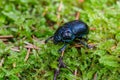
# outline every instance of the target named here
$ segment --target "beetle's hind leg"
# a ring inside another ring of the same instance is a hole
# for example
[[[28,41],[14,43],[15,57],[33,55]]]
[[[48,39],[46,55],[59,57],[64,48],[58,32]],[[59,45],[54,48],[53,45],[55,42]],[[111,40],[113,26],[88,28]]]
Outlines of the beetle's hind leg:
[[[82,36],[78,37],[79,44],[81,44],[88,48],[89,48],[89,45],[87,44],[88,38],[87,34],[85,37],[80,37]]]
[[[81,36],[77,38],[81,40],[82,39],[86,41],[88,41],[88,36],[86,35],[85,37],[81,37]]]
[[[63,53],[61,52],[65,51],[65,49],[67,46],[67,44],[64,44],[63,47],[58,50],[59,53]]]
[[[46,43],[50,40],[52,40],[54,36],[52,36],[48,38],[45,40],[45,44]]]
[[[79,43],[83,45],[88,48],[89,48],[88,44],[80,40],[79,39]]]
[[[84,37],[82,37],[83,40],[88,41],[88,36],[87,35]]]
[[[79,43],[90,49],[94,48],[92,47],[94,46],[91,46],[84,42],[80,40],[79,39]]]

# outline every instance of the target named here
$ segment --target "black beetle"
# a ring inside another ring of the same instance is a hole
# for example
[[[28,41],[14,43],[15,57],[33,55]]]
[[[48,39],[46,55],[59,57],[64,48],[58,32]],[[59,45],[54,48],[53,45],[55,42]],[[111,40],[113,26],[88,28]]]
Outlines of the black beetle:
[[[67,45],[68,44],[69,44],[74,41],[77,40],[82,44],[87,47],[88,47],[88,45],[82,41],[80,40],[82,39],[87,40],[87,34],[89,33],[89,28],[87,24],[82,21],[76,20],[72,20],[74,21],[71,21],[62,25],[62,26],[58,28],[56,32],[55,31],[54,35],[45,40],[45,44],[46,42],[47,44],[48,40],[53,39],[54,44],[56,44],[60,42],[63,42],[64,44],[64,46],[63,47],[59,49],[59,53],[60,52],[64,51]],[[85,36],[86,36],[86,37],[82,37]]]

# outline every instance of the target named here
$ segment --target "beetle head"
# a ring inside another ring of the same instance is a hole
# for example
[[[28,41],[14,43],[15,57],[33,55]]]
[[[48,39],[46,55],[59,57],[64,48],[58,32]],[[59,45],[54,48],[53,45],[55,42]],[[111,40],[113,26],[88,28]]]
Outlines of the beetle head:
[[[54,35],[53,41],[55,45],[56,44],[61,41],[61,36],[59,35]]]

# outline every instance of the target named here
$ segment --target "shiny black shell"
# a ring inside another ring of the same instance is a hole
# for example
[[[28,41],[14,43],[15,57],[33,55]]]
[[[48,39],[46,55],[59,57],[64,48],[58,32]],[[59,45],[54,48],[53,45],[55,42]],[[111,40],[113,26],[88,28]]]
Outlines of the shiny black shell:
[[[81,38],[89,33],[89,28],[87,24],[82,21],[76,20],[72,21],[71,21],[62,25],[62,26],[58,28],[56,32],[54,34],[53,38],[53,42],[56,44],[60,42],[69,43],[75,40],[76,38],[81,39]]]

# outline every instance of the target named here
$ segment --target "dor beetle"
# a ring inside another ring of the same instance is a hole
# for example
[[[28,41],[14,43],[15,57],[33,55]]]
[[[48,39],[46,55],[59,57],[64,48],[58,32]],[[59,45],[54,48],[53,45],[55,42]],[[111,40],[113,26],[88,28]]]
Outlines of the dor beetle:
[[[79,43],[89,48],[87,44],[81,40],[83,39],[87,41],[87,35],[89,32],[89,28],[87,24],[82,21],[78,20],[74,20],[69,22],[68,22],[62,25],[62,26],[58,28],[56,32],[55,31],[54,35],[45,40],[45,44],[46,42],[47,44],[48,40],[52,39],[55,45],[56,44],[62,42],[64,43],[64,46],[61,48],[59,50],[60,53],[65,50],[65,49],[68,43],[69,44],[72,42],[77,40],[78,42],[79,40]]]

